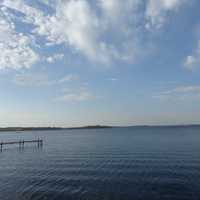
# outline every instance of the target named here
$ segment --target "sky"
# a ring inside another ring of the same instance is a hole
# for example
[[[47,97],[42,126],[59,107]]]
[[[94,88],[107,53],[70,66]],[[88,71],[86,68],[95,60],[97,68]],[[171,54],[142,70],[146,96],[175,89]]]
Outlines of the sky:
[[[13,126],[59,126],[66,127],[101,124],[108,125],[154,125],[177,124],[196,124],[200,122],[200,0],[194,0],[51,0],[0,0],[0,127]]]

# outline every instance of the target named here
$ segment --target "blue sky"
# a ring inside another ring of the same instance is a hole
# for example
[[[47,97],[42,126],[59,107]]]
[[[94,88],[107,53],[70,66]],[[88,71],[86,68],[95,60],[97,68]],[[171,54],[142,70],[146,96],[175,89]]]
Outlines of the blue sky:
[[[75,126],[99,124],[120,125],[153,124],[179,124],[200,123],[200,16],[200,2],[196,0],[96,0],[0,0],[0,126]]]

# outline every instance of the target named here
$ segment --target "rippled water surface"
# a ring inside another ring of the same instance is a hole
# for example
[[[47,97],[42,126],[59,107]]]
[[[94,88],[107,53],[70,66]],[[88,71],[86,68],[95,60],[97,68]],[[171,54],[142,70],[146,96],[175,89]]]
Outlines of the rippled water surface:
[[[12,132],[0,133],[0,141],[9,141],[23,139],[33,139],[42,138],[44,142],[43,148],[37,148],[36,144],[25,145],[24,149],[19,150],[18,146],[7,146],[0,154],[0,199],[3,200],[36,200],[40,199],[93,200],[160,200],[164,199],[173,200],[200,200],[200,128],[114,128],[112,129],[45,131],[16,133]]]

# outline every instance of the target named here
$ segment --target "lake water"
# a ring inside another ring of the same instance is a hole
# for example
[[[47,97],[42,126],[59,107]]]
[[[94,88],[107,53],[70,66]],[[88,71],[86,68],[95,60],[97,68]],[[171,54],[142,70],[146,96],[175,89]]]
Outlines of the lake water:
[[[35,139],[40,138],[44,140],[43,148],[37,148],[36,144],[25,145],[24,150],[19,150],[19,146],[7,146],[0,154],[0,199],[3,200],[49,200],[53,199],[62,200],[135,200],[200,200],[200,128],[162,128],[120,128],[88,130],[76,130],[46,131],[15,133],[14,132],[0,133],[0,141],[10,141],[22,139]]]

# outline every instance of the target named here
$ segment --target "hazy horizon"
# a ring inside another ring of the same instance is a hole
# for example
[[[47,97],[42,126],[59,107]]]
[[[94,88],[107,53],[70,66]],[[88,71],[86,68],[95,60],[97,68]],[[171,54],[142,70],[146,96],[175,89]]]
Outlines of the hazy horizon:
[[[200,126],[200,124],[190,124],[184,123],[186,124],[144,124],[120,125],[102,124],[91,124],[76,126],[4,126],[0,127],[0,129],[21,128],[31,128],[35,129],[40,128],[38,129],[43,128],[55,129],[58,128],[63,129],[78,128],[97,127],[106,127],[121,128],[138,127],[179,127]]]

